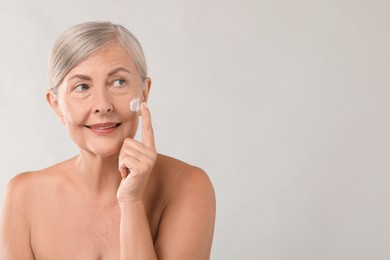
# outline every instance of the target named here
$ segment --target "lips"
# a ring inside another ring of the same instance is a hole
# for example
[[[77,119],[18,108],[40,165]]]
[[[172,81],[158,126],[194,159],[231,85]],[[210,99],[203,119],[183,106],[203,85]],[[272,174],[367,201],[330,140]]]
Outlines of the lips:
[[[121,124],[122,123],[108,122],[106,123],[102,123],[90,125],[85,125],[85,127],[86,127],[97,133],[102,134],[107,134],[112,132],[116,130]]]

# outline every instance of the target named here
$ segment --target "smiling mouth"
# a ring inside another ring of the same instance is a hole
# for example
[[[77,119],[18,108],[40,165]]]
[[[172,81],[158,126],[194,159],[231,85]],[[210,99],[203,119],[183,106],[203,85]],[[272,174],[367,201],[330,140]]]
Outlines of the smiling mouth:
[[[85,127],[96,130],[103,130],[112,129],[117,127],[121,125],[121,123],[107,123],[103,124],[88,125],[84,125]]]

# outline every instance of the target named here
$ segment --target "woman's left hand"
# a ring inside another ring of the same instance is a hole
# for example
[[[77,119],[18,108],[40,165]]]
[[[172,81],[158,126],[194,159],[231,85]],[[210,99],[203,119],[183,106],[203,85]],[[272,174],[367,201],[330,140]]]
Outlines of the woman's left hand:
[[[117,192],[117,197],[119,204],[130,202],[141,201],[143,193],[147,185],[149,176],[154,166],[157,156],[154,139],[153,128],[152,128],[150,112],[145,102],[141,104],[142,122],[142,141],[140,142],[131,138],[125,138],[119,157],[119,169],[122,176],[122,180]]]

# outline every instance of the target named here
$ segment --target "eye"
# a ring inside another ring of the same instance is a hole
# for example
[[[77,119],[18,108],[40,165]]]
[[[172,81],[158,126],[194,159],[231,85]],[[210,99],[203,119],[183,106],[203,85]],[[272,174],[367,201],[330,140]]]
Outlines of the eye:
[[[84,92],[88,90],[89,88],[89,86],[85,84],[81,84],[79,85],[78,85],[73,89],[77,92]]]
[[[118,79],[112,82],[114,83],[112,85],[115,87],[121,87],[125,85],[126,83],[126,81],[122,79]]]

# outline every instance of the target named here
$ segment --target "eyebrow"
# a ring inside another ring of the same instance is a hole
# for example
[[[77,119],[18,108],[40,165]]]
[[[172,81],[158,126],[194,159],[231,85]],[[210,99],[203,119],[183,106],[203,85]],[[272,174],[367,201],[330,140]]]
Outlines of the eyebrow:
[[[108,73],[108,76],[111,76],[115,74],[120,71],[123,71],[128,73],[131,74],[131,72],[127,69],[123,67],[119,67],[114,69]]]
[[[69,81],[75,78],[78,78],[86,80],[90,80],[92,79],[88,76],[81,74],[76,74],[72,76],[67,80]]]
[[[108,73],[108,76],[111,76],[115,74],[120,71],[123,71],[128,73],[131,74],[131,72],[125,68],[123,67],[120,67],[116,68],[112,70]],[[91,77],[90,77],[86,75],[80,74],[76,74],[72,76],[68,79],[69,81],[75,78],[77,78],[85,80],[90,80],[88,81],[92,80]]]

